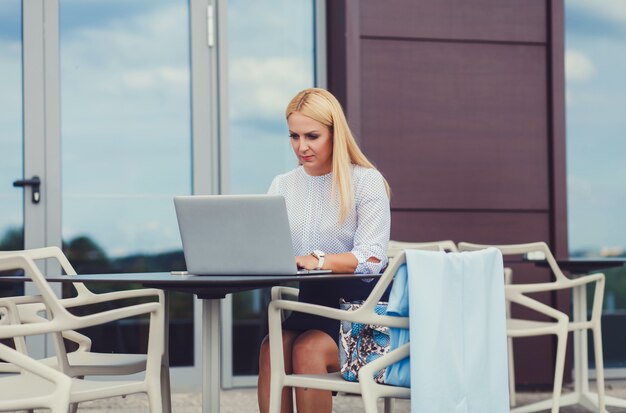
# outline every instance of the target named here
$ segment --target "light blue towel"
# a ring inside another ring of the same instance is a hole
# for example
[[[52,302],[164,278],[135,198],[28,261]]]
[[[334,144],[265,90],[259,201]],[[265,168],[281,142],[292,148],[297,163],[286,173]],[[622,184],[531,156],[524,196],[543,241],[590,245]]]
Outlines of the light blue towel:
[[[406,251],[407,267],[398,271],[390,296],[389,311],[404,316],[408,310],[410,318],[410,362],[404,361],[387,369],[386,383],[411,386],[411,412],[446,413],[496,413],[509,412],[506,329],[502,257],[499,250],[491,248],[475,252],[453,253],[412,250]],[[391,333],[391,345],[406,343],[406,330],[393,329]]]

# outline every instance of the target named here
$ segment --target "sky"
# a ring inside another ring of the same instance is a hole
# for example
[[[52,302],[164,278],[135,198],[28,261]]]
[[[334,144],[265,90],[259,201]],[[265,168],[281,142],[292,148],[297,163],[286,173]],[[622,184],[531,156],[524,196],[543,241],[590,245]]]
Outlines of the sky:
[[[139,252],[151,253],[181,249],[172,196],[191,193],[190,65],[188,0],[60,0],[60,32],[63,237],[66,241],[80,235],[89,235],[113,257]],[[302,88],[313,86],[313,42],[312,1],[268,0],[251,2],[233,0],[228,3],[228,71],[219,75],[229,83],[228,103],[230,140],[229,169],[222,171],[229,179],[229,193],[265,193],[273,177],[297,165],[290,148],[283,107]],[[3,0],[0,4],[0,105],[2,129],[0,175],[10,181],[21,176],[21,106],[13,103],[21,100],[21,57],[19,0]],[[21,224],[21,191],[9,187],[0,189],[3,214],[0,218],[0,238],[6,227]]]
[[[626,78],[626,3],[622,0],[566,0],[566,100],[568,211],[570,251],[585,250],[626,249],[626,214],[624,210],[626,199]]]
[[[157,252],[181,248],[171,198],[191,191],[190,97],[188,1],[184,0],[60,0],[61,54],[61,103],[63,179],[63,233],[65,239],[88,233],[114,257],[133,252]],[[626,0],[566,0],[567,169],[570,251],[626,248],[626,221],[622,207],[626,204],[626,115]],[[298,90],[313,85],[313,55],[314,51],[311,1],[305,0],[228,1],[228,70],[225,76],[229,89],[228,106],[230,141],[229,169],[225,170],[231,193],[264,193],[273,176],[296,165],[288,140],[283,111],[287,102]],[[0,11],[0,174],[7,183],[21,176],[22,165],[21,90],[20,0],[1,0]],[[0,229],[21,223],[21,193],[6,184],[0,188],[1,215]]]

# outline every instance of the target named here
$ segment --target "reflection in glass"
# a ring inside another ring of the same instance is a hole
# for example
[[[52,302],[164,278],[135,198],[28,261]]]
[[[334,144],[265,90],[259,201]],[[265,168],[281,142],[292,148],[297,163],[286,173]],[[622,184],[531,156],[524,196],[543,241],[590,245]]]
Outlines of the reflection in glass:
[[[0,251],[24,249],[23,230],[23,189],[11,187],[12,181],[23,178],[22,79],[22,21],[21,0],[10,0],[0,2],[0,212]],[[0,286],[0,296],[23,295],[23,286],[5,284]]]
[[[626,102],[626,83],[623,78],[626,68],[626,3],[621,0],[607,0],[600,2],[592,0],[565,1],[566,11],[566,75],[568,219],[570,254],[574,256],[607,256],[626,257],[626,222],[622,206],[626,203],[626,164],[622,158],[626,150],[626,118],[623,113]],[[602,317],[605,366],[610,367],[626,367],[626,361],[626,304],[626,267],[605,270],[606,280],[603,317]]]
[[[60,0],[62,181],[64,251],[79,273],[170,271],[184,267],[172,196],[191,193],[191,157],[188,0],[147,0],[92,2]],[[173,297],[171,337],[184,337],[187,347],[171,356],[172,365],[193,364],[193,296]],[[118,324],[99,333],[116,339],[105,340],[114,345],[123,338],[134,337],[136,326]],[[115,351],[133,351],[118,345]]]
[[[314,86],[315,42],[314,0],[289,1],[275,0],[251,1],[235,0],[228,2],[228,37],[229,143],[230,147],[229,170],[225,171],[230,193],[265,193],[274,176],[294,168],[298,164],[290,145],[284,113],[287,103],[299,90]],[[258,348],[266,332],[266,309],[270,292],[257,290],[233,295],[233,354],[237,355],[233,360],[233,375],[258,374]]]

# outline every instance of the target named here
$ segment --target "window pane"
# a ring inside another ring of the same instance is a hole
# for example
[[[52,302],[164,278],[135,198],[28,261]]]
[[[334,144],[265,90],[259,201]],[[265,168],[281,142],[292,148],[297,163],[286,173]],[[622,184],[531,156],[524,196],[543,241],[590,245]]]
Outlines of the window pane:
[[[23,249],[23,189],[11,187],[12,182],[23,177],[22,81],[22,21],[21,0],[9,0],[0,2],[0,181],[0,204],[1,208],[0,221],[0,250],[16,250]],[[0,296],[19,295],[23,293],[23,287],[19,285],[4,284],[0,286]]]
[[[184,267],[172,196],[191,193],[190,88],[188,2],[184,0],[117,0],[90,2],[79,0],[60,0],[61,79],[63,228],[64,249],[79,273],[167,271]],[[173,300],[187,300],[185,305],[173,303],[171,338],[186,335],[187,349],[171,354],[172,365],[193,364],[192,295],[184,295]],[[136,336],[124,333],[137,327],[117,325],[114,331],[100,334],[117,334],[118,340],[105,340],[111,343],[130,337],[130,347],[137,341]]]
[[[287,103],[299,90],[314,86],[315,42],[314,0],[289,1],[285,0],[270,0],[254,1],[234,0],[228,2],[228,56],[229,117],[230,169],[226,172],[231,193],[265,193],[275,175],[285,172],[298,165],[290,145],[284,113]],[[257,290],[233,295],[233,366],[233,375],[249,375],[258,373],[258,350],[262,339],[267,332],[265,311],[269,297],[269,291]]]
[[[626,4],[621,0],[567,0],[566,5],[566,78],[568,194],[569,232],[570,253],[574,256],[626,256],[626,222],[623,218],[623,207],[626,203],[626,163],[623,156],[626,151],[626,118],[623,113],[626,102],[626,84],[624,77],[626,66]],[[623,350],[626,346],[626,289],[626,268],[616,270],[605,270],[607,278],[604,303],[603,324],[605,366],[610,367],[626,367],[626,355]]]

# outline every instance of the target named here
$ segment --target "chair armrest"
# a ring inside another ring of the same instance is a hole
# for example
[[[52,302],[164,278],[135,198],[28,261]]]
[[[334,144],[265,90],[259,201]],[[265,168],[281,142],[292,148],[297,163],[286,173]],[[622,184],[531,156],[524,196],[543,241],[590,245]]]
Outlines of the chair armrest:
[[[297,298],[299,295],[299,288],[280,286],[274,286],[271,290],[271,300],[280,300],[286,297]]]
[[[533,299],[509,288],[512,286],[505,286],[505,294],[508,301],[512,302],[556,320],[562,323],[569,323],[569,316],[566,314],[537,300]]]
[[[289,300],[276,300],[269,303],[268,311],[275,311],[286,310],[310,314],[337,320],[343,320],[360,323],[381,325],[399,328],[409,328],[408,317],[385,316],[376,314],[373,312],[365,312],[363,308],[351,311],[343,310],[314,304],[298,302]]]
[[[603,282],[605,278],[604,274],[600,273],[593,274],[582,276],[576,278],[544,283],[516,284],[507,285],[506,288],[519,293],[529,293],[551,291],[575,288],[593,282]]]
[[[144,303],[113,309],[91,314],[80,316],[69,314],[73,325],[68,329],[78,329],[107,323],[128,318],[155,313],[162,312],[162,305],[158,303],[155,302],[151,303]]]
[[[162,290],[150,288],[142,288],[144,289],[126,290],[116,291],[104,293],[94,293],[85,289],[88,293],[79,294],[78,296],[60,300],[62,305],[67,308],[113,301],[132,298],[157,297],[160,303],[164,303],[164,295]]]

